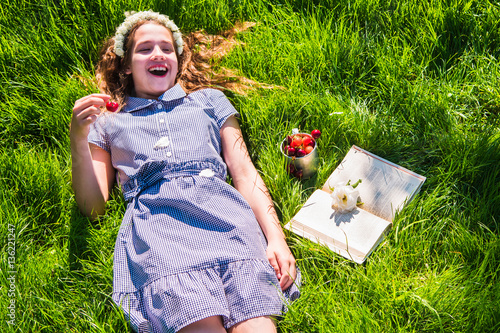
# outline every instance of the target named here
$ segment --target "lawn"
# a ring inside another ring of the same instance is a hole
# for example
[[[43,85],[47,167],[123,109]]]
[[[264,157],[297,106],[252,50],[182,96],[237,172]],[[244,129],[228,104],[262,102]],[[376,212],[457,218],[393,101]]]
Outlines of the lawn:
[[[500,319],[500,3],[487,0],[407,1],[371,0],[326,1],[314,0],[173,0],[169,1],[93,0],[4,0],[0,6],[0,307],[0,332],[129,332],[126,321],[111,300],[113,248],[125,206],[120,190],[114,191],[105,216],[93,223],[79,213],[71,186],[71,161],[68,130],[74,100],[97,90],[93,75],[101,42],[123,21],[124,11],[152,9],[169,15],[185,33],[202,29],[209,33],[218,33],[247,20],[257,25],[235,36],[241,43],[213,66],[227,68],[268,88],[253,89],[244,96],[236,92],[225,92],[241,114],[241,123],[251,156],[268,187],[283,225],[292,217],[315,189],[319,189],[353,144],[427,177],[419,195],[396,217],[391,232],[363,265],[355,264],[318,245],[287,232],[287,239],[303,275],[302,294],[279,323],[280,332],[500,332]],[[316,128],[324,133],[318,141],[319,170],[309,181],[292,178],[286,172],[278,144],[294,127],[308,132]]]

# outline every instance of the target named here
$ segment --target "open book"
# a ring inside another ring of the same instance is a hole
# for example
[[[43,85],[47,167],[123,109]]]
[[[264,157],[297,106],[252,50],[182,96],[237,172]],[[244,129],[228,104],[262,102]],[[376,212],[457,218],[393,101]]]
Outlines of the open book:
[[[391,227],[396,211],[402,209],[406,203],[410,202],[420,189],[426,178],[386,160],[356,146],[352,147],[343,160],[330,176],[322,188],[314,192],[299,211],[285,227],[287,229],[303,237],[327,246],[335,252],[358,263],[363,263],[371,252],[377,247]],[[339,183],[356,183],[360,178],[362,182],[355,189],[359,191],[360,199],[363,204],[346,213],[337,212],[332,207],[331,187]]]

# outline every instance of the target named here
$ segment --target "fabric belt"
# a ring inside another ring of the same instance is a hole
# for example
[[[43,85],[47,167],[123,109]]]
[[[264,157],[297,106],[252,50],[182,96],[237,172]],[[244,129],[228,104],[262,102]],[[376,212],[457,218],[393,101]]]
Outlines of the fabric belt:
[[[200,176],[209,177],[213,176],[225,181],[227,174],[226,165],[216,160],[206,160],[204,161],[192,161],[181,163],[169,163],[165,161],[154,161],[148,162],[141,166],[139,170],[136,174],[121,185],[124,198],[127,202],[131,201],[143,190],[155,184],[164,179],[170,179],[189,176]]]

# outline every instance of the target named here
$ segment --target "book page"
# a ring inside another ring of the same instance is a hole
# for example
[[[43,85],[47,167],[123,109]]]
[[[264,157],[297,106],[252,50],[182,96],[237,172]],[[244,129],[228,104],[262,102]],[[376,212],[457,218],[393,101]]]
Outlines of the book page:
[[[362,263],[382,239],[386,231],[390,228],[391,223],[361,209],[357,208],[351,212],[342,214],[336,212],[331,207],[332,199],[329,193],[321,190],[316,190],[289,223],[284,227],[298,235],[327,246],[335,252],[358,263]]]
[[[345,158],[331,175],[323,187],[323,191],[331,192],[330,188],[339,183],[346,184],[350,179],[351,185],[356,183],[360,178],[362,182],[356,187],[360,194],[360,198],[363,203],[362,208],[382,218],[392,222],[396,211],[404,206],[405,202],[409,202],[418,191],[426,178],[411,171],[377,156],[354,145],[347,154]]]

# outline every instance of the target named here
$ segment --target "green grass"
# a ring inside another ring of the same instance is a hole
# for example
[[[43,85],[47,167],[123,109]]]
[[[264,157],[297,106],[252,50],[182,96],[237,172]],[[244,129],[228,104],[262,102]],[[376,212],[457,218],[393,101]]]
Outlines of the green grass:
[[[108,205],[107,215],[97,222],[90,222],[78,212],[72,191],[68,127],[74,100],[97,89],[90,83],[100,43],[122,20],[124,10],[154,9],[170,15],[184,31],[203,29],[211,33],[226,29],[237,21],[256,21],[258,26],[237,36],[246,44],[234,49],[221,65],[235,69],[248,78],[286,88],[254,91],[247,96],[229,95],[242,116],[241,123],[252,157],[267,183],[283,224],[295,214],[313,190],[321,186],[353,143],[428,177],[418,197],[396,219],[391,233],[363,265],[356,265],[337,256],[325,248],[288,233],[288,240],[304,276],[302,294],[279,324],[281,332],[500,332],[500,79],[500,4],[489,0],[407,1],[357,0],[346,1],[268,0],[137,1],[91,0],[5,0],[0,6],[0,310],[0,332],[128,332],[127,324],[111,300],[113,246],[125,206],[118,190]],[[320,166],[317,176],[304,182],[288,177],[277,144],[295,127],[308,131],[318,127],[324,133],[319,142]],[[8,306],[15,301],[15,325],[9,325]],[[9,240],[15,235],[14,256]],[[8,263],[15,257],[15,274]]]

